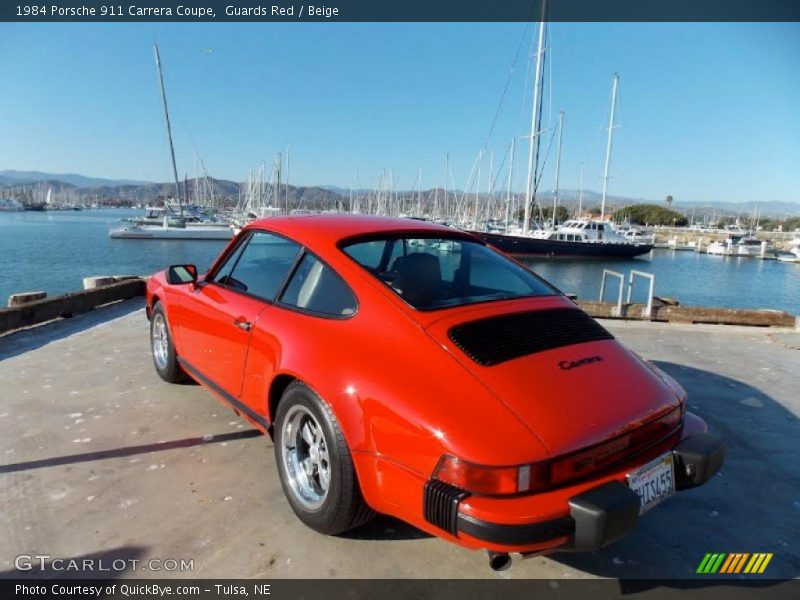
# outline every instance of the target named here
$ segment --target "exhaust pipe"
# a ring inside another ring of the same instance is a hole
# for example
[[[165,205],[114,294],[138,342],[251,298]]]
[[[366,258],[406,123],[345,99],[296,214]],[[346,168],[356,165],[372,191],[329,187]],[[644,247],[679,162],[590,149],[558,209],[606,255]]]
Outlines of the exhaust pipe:
[[[495,571],[503,571],[507,569],[511,566],[512,560],[511,556],[507,553],[503,553],[491,551],[487,551],[488,555],[490,568]]]

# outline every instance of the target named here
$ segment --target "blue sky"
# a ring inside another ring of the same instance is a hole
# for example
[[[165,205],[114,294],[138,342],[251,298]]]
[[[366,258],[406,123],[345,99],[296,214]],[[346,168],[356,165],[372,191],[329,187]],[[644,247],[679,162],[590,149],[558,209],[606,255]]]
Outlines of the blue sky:
[[[361,186],[375,185],[382,171],[392,170],[400,187],[412,187],[421,166],[425,188],[443,184],[444,154],[448,151],[455,186],[464,188],[479,149],[487,147],[482,179],[486,182],[491,148],[499,165],[513,136],[526,136],[530,117],[532,24],[75,24],[43,25],[3,23],[0,32],[0,169],[72,172],[99,177],[168,181],[171,175],[151,44],[158,40],[164,65],[180,174],[194,172],[195,152],[202,156],[211,175],[237,180],[290,144],[292,184],[354,186],[359,172]],[[796,24],[552,24],[543,121],[552,124],[559,109],[565,112],[561,187],[578,189],[581,161],[585,164],[586,188],[600,190],[612,73],[620,73],[620,105],[611,170],[610,194],[653,199],[749,201],[760,200],[800,201],[800,26]],[[487,137],[521,39],[522,50],[492,136]],[[514,188],[523,190],[527,141],[519,140]],[[550,153],[542,186],[552,187],[554,158]]]

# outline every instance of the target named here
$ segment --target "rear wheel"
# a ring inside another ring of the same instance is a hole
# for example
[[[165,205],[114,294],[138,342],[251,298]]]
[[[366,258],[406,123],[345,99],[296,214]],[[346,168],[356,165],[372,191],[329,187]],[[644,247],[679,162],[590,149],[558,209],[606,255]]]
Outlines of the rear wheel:
[[[181,367],[177,360],[177,356],[164,309],[160,302],[156,302],[152,310],[150,330],[151,351],[156,372],[163,380],[172,383],[180,383],[186,381],[188,377]]]
[[[354,528],[369,520],[374,514],[363,500],[349,450],[338,423],[329,406],[306,386],[299,382],[294,382],[287,387],[277,408],[274,444],[277,464],[283,490],[294,512],[308,526],[321,533],[335,535]]]

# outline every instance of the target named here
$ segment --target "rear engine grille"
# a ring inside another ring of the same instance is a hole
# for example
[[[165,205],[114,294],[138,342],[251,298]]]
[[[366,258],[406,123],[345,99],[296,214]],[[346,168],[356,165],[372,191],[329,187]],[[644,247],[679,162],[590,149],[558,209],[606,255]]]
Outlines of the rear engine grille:
[[[425,484],[423,502],[423,512],[425,520],[434,525],[455,536],[457,532],[458,509],[460,502],[469,496],[469,492],[465,491],[446,483],[432,479]]]
[[[505,315],[483,319],[455,326],[449,330],[449,338],[475,362],[483,366],[492,366],[516,358],[561,347],[595,341],[613,339],[612,335],[584,312],[574,308],[563,308]]]

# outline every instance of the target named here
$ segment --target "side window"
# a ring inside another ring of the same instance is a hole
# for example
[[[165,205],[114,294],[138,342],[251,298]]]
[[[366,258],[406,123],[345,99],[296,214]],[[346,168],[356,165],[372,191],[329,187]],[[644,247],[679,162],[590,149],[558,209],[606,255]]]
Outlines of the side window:
[[[224,284],[229,277],[232,271],[249,240],[250,236],[248,236],[244,239],[243,239],[228,257],[227,259],[214,275],[213,281],[217,283]]]
[[[274,300],[294,261],[300,249],[299,245],[280,236],[265,232],[255,231],[249,241],[243,249],[231,273],[224,276],[215,278],[218,283],[259,297],[269,301]]]
[[[342,279],[332,270],[310,254],[306,253],[294,273],[287,287],[280,300],[282,304],[295,307],[322,315],[333,316],[346,316],[354,313],[357,306],[355,296]]]

